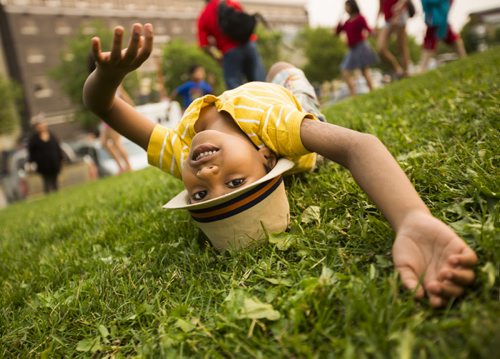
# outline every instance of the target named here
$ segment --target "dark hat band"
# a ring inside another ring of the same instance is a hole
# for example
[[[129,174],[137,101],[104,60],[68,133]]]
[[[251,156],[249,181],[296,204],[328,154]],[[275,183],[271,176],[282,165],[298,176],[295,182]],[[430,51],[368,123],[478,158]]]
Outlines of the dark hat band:
[[[283,181],[282,176],[278,176],[270,180],[262,183],[245,193],[226,202],[209,208],[194,210],[190,210],[190,213],[193,219],[198,222],[205,223],[217,221],[233,216],[254,206],[269,196]]]

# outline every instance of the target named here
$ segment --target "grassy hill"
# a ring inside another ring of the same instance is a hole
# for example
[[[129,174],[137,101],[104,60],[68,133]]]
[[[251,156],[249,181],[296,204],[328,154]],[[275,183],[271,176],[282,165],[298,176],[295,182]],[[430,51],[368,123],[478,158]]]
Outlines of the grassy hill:
[[[293,219],[290,234],[272,238],[269,244],[247,252],[219,254],[203,244],[187,213],[161,210],[161,205],[181,189],[181,183],[152,169],[110,178],[27,203],[20,203],[0,211],[0,357],[176,357],[304,357],[449,358],[494,357],[500,348],[500,262],[499,209],[500,100],[499,79],[500,50],[496,48],[420,76],[407,79],[368,95],[351,99],[324,110],[331,122],[378,135],[397,158],[434,214],[448,223],[478,252],[477,282],[462,299],[441,310],[432,310],[426,301],[414,301],[411,294],[402,289],[389,257],[394,232],[342,167],[329,163],[315,173],[287,179]]]

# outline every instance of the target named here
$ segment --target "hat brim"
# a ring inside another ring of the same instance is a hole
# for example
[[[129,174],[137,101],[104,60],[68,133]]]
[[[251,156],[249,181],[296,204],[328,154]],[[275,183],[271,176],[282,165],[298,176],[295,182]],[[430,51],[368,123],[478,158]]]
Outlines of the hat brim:
[[[174,197],[162,207],[168,209],[185,209],[192,210],[209,208],[223,203],[249,191],[260,184],[270,180],[288,171],[294,167],[294,162],[291,161],[284,158],[280,158],[272,170],[260,179],[246,186],[241,187],[234,191],[219,197],[207,201],[196,203],[190,203],[188,191],[184,190]]]

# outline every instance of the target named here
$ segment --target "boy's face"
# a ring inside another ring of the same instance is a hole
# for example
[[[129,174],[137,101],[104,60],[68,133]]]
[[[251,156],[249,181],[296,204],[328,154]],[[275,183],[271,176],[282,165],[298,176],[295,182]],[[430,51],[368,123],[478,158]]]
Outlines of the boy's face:
[[[231,192],[238,188],[254,182],[263,177],[267,172],[265,166],[272,166],[265,154],[265,150],[257,150],[251,142],[243,136],[232,135],[214,130],[206,130],[199,133],[193,138],[189,154],[189,158],[184,161],[182,172],[182,179],[189,194],[191,203],[195,203],[209,200]]]

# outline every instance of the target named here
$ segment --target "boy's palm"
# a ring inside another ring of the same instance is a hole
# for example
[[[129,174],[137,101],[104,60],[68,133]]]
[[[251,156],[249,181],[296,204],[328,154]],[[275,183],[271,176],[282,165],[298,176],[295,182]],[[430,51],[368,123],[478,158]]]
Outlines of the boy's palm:
[[[473,267],[477,261],[476,255],[461,238],[456,235],[453,230],[430,214],[418,212],[410,215],[403,224],[397,234],[393,249],[393,257],[395,266],[399,273],[403,283],[408,289],[415,290],[416,298],[422,298],[426,292],[433,307],[440,307],[446,304],[449,299],[460,296],[463,292],[466,286],[472,283],[474,279]]]

